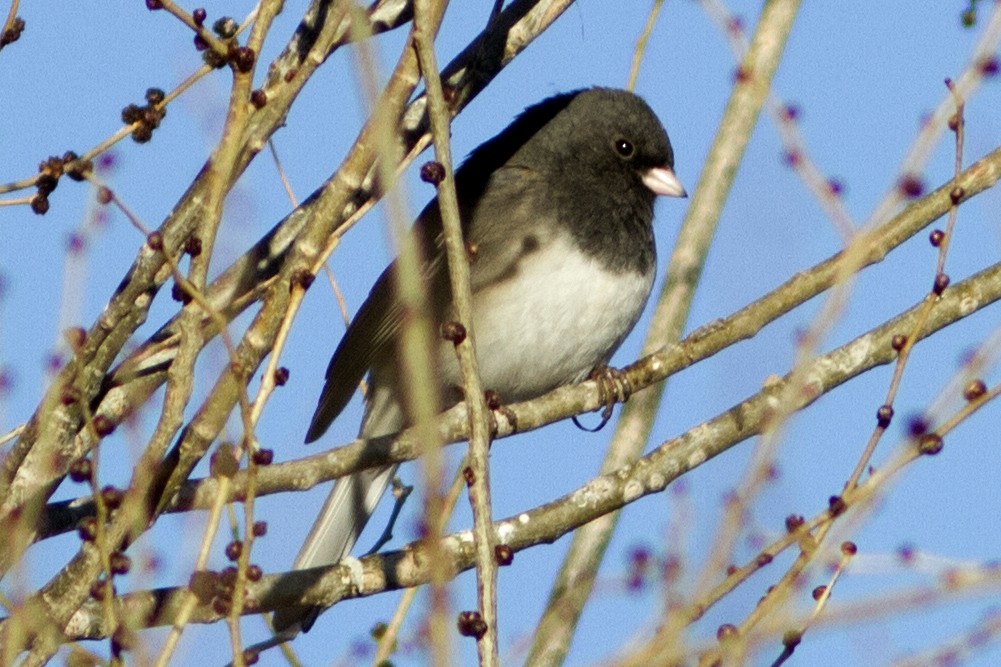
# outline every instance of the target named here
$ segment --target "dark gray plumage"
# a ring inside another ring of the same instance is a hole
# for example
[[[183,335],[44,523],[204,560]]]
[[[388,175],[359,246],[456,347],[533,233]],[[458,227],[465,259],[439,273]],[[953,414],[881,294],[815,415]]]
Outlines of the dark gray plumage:
[[[497,136],[475,149],[455,175],[466,243],[477,250],[470,267],[473,297],[473,327],[483,387],[496,391],[506,403],[531,399],[559,386],[581,380],[610,357],[635,324],[649,296],[657,263],[652,225],[655,196],[686,196],[673,171],[673,150],[662,126],[645,101],[626,91],[596,88],[551,97],[529,108]],[[334,353],[327,370],[326,382],[305,441],[317,440],[346,405],[364,374],[369,373],[369,392],[359,437],[367,438],[394,433],[408,424],[396,379],[396,339],[403,314],[394,296],[394,264],[380,276]],[[337,482],[296,561],[296,569],[336,562],[347,555],[394,473],[396,466],[362,472]],[[435,322],[453,319],[437,199],[423,210],[414,227],[425,253],[424,274]],[[452,346],[442,341],[435,370],[443,405],[448,406],[460,400],[461,379]],[[319,610],[296,606],[276,613],[277,629],[308,629]]]

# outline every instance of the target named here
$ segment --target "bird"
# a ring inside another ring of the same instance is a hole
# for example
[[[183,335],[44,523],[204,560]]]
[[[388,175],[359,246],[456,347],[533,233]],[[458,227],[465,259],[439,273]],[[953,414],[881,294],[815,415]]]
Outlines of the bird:
[[[509,126],[471,152],[454,175],[464,239],[469,252],[474,344],[482,385],[508,403],[529,400],[561,386],[579,382],[604,366],[633,328],[650,296],[655,276],[654,203],[658,196],[688,196],[674,170],[674,154],[668,135],[655,113],[640,96],[625,90],[595,87],[557,94],[527,108]],[[305,438],[307,444],[320,438],[347,404],[367,373],[369,383],[359,435],[363,440],[396,433],[412,423],[405,410],[399,370],[398,339],[405,311],[396,296],[396,262],[382,273],[337,346],[326,371],[325,383]],[[394,475],[395,464],[361,471],[337,480],[294,563],[295,570],[332,564],[347,556]],[[422,268],[433,326],[454,320],[439,206],[434,198],[417,218],[412,230],[423,253]],[[461,402],[461,375],[452,343],[439,339],[432,353],[434,380],[442,409]],[[277,632],[308,631],[322,609],[302,604],[279,609],[272,620]]]

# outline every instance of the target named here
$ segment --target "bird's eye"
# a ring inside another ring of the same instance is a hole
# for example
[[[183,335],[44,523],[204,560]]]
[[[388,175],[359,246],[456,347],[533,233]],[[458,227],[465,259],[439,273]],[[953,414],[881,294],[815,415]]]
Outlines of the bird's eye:
[[[634,145],[626,139],[621,138],[615,141],[615,149],[620,156],[624,158],[631,158],[635,151]]]

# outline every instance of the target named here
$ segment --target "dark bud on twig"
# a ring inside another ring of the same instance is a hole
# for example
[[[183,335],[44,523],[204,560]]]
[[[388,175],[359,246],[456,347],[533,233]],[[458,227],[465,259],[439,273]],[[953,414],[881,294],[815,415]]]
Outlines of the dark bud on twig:
[[[986,394],[987,388],[983,380],[978,379],[974,379],[964,389],[963,395],[966,400],[971,401],[978,399]]]
[[[98,601],[102,601],[105,599],[107,591],[107,582],[103,579],[94,581],[91,586],[89,591],[90,597]],[[112,588],[112,594],[114,594],[114,590]]]
[[[26,25],[22,17],[15,17],[10,27],[0,35],[0,49],[7,45],[16,41],[19,39]]]
[[[420,176],[421,180],[436,186],[440,184],[444,180],[446,175],[444,166],[440,162],[434,161],[430,161],[422,164],[420,171]]]
[[[39,195],[46,196],[55,190],[58,184],[58,180],[57,177],[50,173],[41,173],[36,180],[36,188]]]
[[[252,455],[253,462],[257,465],[264,466],[270,465],[273,461],[274,454],[272,449],[262,448],[254,451]]]
[[[928,432],[929,425],[926,419],[920,415],[911,418],[908,423],[908,432],[910,436],[916,438],[922,436]]]
[[[879,427],[885,429],[890,425],[894,412],[892,406],[884,403],[877,411],[877,423]]]
[[[80,401],[82,394],[78,388],[72,385],[64,387],[60,396],[60,402],[64,405],[72,405]]]
[[[83,541],[90,542],[96,539],[97,531],[97,520],[93,517],[86,517],[78,523],[77,528],[78,534]]]
[[[118,550],[110,555],[110,564],[112,575],[123,575],[128,573],[131,568],[131,558]]]
[[[222,55],[211,49],[206,49],[203,54],[203,61],[211,67],[219,69],[225,66],[226,62],[226,58]],[[200,39],[200,38],[196,36],[196,40]],[[196,47],[198,46],[197,41],[196,42]]]
[[[64,167],[64,160],[56,156],[50,156],[48,159],[39,164],[39,169],[40,175],[49,177],[53,182],[47,192],[50,192],[56,188],[55,182],[62,176]],[[43,186],[39,183],[35,184],[40,188]]]
[[[789,630],[784,633],[782,642],[787,651],[791,651],[802,641],[802,633],[798,630]]]
[[[841,496],[836,495],[829,497],[829,511],[832,516],[837,516],[843,513],[847,509],[847,505]]]
[[[719,626],[716,635],[718,641],[722,642],[736,638],[739,634],[738,628],[732,624],[727,623]]]
[[[43,215],[49,211],[49,202],[46,196],[37,193],[30,201],[30,206],[33,212],[38,215]]]
[[[913,199],[921,196],[924,191],[924,185],[922,181],[917,175],[911,174],[902,176],[898,183],[899,190],[902,196],[909,199]]]
[[[372,639],[378,641],[382,639],[385,635],[388,629],[388,624],[381,622],[377,622],[370,628],[369,633]]]
[[[212,29],[218,36],[224,39],[232,38],[236,33],[238,29],[238,23],[231,17],[222,17],[215,21]]]
[[[79,483],[89,482],[93,474],[93,467],[90,458],[81,458],[71,464],[69,471],[69,475],[72,481]]]
[[[172,299],[186,305],[192,301],[193,297],[181,283],[175,282],[172,287],[171,294]]]
[[[858,550],[857,546],[854,542],[846,541],[841,544],[841,551],[843,555],[850,557],[856,555]]]
[[[112,511],[119,508],[124,498],[124,494],[123,491],[111,485],[106,485],[101,491],[101,495],[102,501],[107,508]]]
[[[212,602],[212,609],[217,614],[224,617],[229,615],[232,610],[232,604],[231,600],[217,597]]]
[[[906,345],[908,340],[906,336],[901,334],[897,334],[892,337],[891,342],[891,346],[895,351],[900,352]]]
[[[238,578],[239,572],[237,568],[233,566],[228,566],[222,570],[220,577],[220,581],[223,587],[228,594],[232,593]]]
[[[459,613],[457,625],[459,633],[463,636],[476,638],[477,640],[484,636],[487,630],[487,626],[479,611],[464,611]]]
[[[63,159],[66,165],[65,172],[68,177],[75,181],[79,182],[85,180],[87,174],[93,171],[93,162],[90,160],[82,160],[73,151],[69,151],[64,154]]]
[[[467,333],[466,329],[461,323],[454,321],[444,321],[440,328],[440,334],[443,339],[448,341],[455,345],[459,345],[466,339]]]
[[[146,143],[152,139],[152,128],[147,125],[143,124],[134,128],[131,134],[133,140],[137,143]]]
[[[255,521],[252,527],[252,531],[255,538],[258,537],[263,537],[267,532],[267,522],[263,520]]]
[[[945,237],[945,233],[942,230],[936,229],[929,234],[929,241],[932,246],[936,248],[940,246]]]
[[[121,114],[121,118],[124,123],[129,125],[142,120],[142,111],[136,104],[130,104],[123,108]]]
[[[150,130],[156,129],[166,114],[164,109],[157,108],[153,105],[149,105],[143,109],[143,121]]]
[[[197,8],[193,10],[192,15],[193,20],[197,26],[202,27],[207,17],[207,11],[203,8]]]
[[[804,517],[801,515],[791,514],[786,517],[785,522],[785,527],[788,532],[794,532],[805,523]]]
[[[286,367],[280,367],[275,370],[273,379],[276,386],[284,386],[288,382],[290,375],[290,370]]]
[[[251,92],[250,100],[251,104],[257,109],[263,108],[267,102],[267,93],[262,89],[256,89]]]
[[[256,61],[256,55],[253,50],[244,46],[233,49],[230,54],[230,61],[239,73],[249,73],[253,68]]]
[[[513,562],[514,552],[510,546],[501,544],[495,546],[495,560],[499,566],[508,566]]]
[[[948,275],[944,273],[938,273],[935,278],[932,291],[936,296],[940,296],[948,286],[950,282],[950,279]]]
[[[134,125],[131,135],[134,141],[138,143],[144,143],[150,140],[153,132],[160,124],[166,113],[165,109],[157,108],[158,104],[162,103],[165,98],[164,92],[156,88],[151,88],[146,91],[145,97],[148,103],[141,107],[135,104],[128,104],[121,112],[122,121],[128,125]]]
[[[240,558],[243,548],[243,541],[235,540],[228,543],[225,548],[225,556],[231,561],[236,561]]]
[[[997,56],[989,56],[982,59],[977,65],[981,75],[985,78],[991,78],[997,75],[999,70],[999,62]]]
[[[943,439],[938,434],[932,433],[928,433],[921,437],[918,442],[918,449],[921,454],[926,455],[936,455],[941,451],[944,445]]]
[[[101,414],[94,416],[93,422],[94,428],[98,436],[102,438],[112,434],[116,428],[116,424],[108,416]]]

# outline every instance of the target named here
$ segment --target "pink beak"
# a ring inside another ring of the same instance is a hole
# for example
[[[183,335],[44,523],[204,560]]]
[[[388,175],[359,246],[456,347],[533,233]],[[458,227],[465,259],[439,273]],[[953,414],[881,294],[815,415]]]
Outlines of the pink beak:
[[[642,174],[642,180],[645,185],[656,194],[661,196],[680,197],[684,198],[688,196],[685,189],[671,168],[663,167],[654,167]]]

